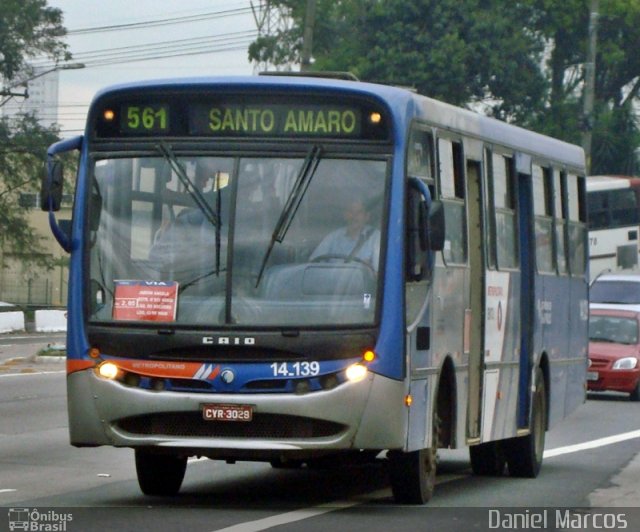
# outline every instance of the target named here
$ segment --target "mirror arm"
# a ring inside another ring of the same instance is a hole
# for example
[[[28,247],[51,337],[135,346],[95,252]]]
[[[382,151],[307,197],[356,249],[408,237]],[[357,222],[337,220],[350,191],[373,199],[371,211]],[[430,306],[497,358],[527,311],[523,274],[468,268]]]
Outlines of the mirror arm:
[[[74,150],[80,150],[81,146],[82,146],[83,136],[76,136],[69,139],[62,140],[55,143],[50,146],[47,151],[48,160],[50,161],[57,154],[66,152]]]
[[[428,211],[431,207],[432,199],[431,194],[428,188],[421,180],[414,177],[410,177],[409,180],[410,185],[417,190],[421,194],[425,201]]]
[[[58,223],[53,210],[50,209],[48,213],[49,225],[54,236],[56,240],[60,245],[67,253],[71,253],[71,240],[67,234],[63,232]],[[50,204],[52,203],[50,199]]]
[[[83,140],[83,136],[78,136],[68,139],[62,140],[51,145],[47,151],[47,175],[46,179],[50,181],[53,175],[53,167],[54,157],[58,154],[74,150],[80,150],[82,146]],[[49,194],[48,201],[48,217],[51,230],[56,240],[68,254],[71,250],[71,241],[70,236],[65,233],[60,227],[56,219],[53,208],[53,198]],[[49,189],[51,184],[49,181]]]

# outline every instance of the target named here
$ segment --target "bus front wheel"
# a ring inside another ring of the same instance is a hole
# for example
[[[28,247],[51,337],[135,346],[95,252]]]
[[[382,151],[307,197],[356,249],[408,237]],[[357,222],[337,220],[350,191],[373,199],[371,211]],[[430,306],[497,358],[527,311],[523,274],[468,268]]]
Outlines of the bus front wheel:
[[[160,496],[166,496],[175,495],[179,490],[183,481],[186,470],[187,462],[187,458],[173,455],[154,453],[145,450],[135,449],[135,456],[136,470],[139,485],[142,492],[147,495]]]
[[[389,452],[389,468],[392,491],[395,501],[401,504],[424,504],[430,500],[434,492],[436,477],[436,447],[404,453],[399,451]]]

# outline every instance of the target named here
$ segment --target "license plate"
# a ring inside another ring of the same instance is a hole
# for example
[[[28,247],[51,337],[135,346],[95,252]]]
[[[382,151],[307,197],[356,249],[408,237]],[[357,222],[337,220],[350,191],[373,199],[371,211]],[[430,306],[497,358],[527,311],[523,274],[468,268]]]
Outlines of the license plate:
[[[597,381],[599,377],[599,376],[598,372],[595,372],[591,371],[587,373],[587,380],[590,381]]]
[[[252,421],[253,407],[250,405],[215,404],[204,404],[202,407],[202,415],[204,420],[209,421],[245,422]]]

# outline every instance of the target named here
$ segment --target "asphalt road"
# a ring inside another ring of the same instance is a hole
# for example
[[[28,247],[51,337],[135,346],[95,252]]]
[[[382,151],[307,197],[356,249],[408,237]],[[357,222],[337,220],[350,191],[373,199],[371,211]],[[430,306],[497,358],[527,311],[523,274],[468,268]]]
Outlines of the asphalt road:
[[[26,360],[0,372],[0,531],[8,522],[11,509],[35,509],[61,523],[67,513],[73,518],[64,524],[64,530],[131,530],[248,531],[253,530],[304,531],[473,530],[505,529],[517,519],[546,519],[549,531],[559,524],[570,529],[588,529],[595,514],[610,529],[621,529],[624,520],[628,530],[640,529],[640,408],[622,396],[611,395],[593,396],[566,421],[548,433],[545,461],[541,475],[535,480],[500,477],[475,477],[470,472],[467,450],[441,451],[436,497],[426,507],[398,506],[392,501],[384,459],[375,465],[331,470],[275,470],[267,464],[240,462],[234,465],[208,460],[191,460],[181,492],[175,497],[153,498],[142,495],[137,485],[132,450],[103,448],[76,449],[68,445],[64,367],[60,362],[41,365]],[[7,347],[1,338],[0,352]]]

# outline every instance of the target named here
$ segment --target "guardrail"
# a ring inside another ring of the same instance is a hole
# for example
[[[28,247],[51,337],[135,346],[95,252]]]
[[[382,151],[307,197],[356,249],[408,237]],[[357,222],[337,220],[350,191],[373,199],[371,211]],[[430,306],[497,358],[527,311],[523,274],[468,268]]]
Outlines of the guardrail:
[[[35,332],[55,332],[66,331],[67,327],[67,314],[65,310],[35,310]],[[25,321],[24,312],[20,311],[9,311],[7,312],[0,312],[0,333],[25,331]]]

